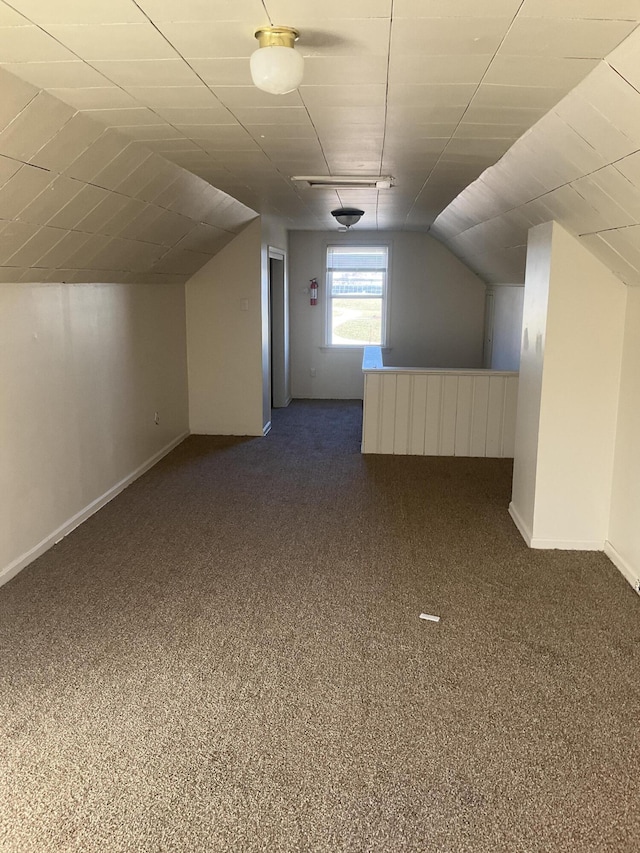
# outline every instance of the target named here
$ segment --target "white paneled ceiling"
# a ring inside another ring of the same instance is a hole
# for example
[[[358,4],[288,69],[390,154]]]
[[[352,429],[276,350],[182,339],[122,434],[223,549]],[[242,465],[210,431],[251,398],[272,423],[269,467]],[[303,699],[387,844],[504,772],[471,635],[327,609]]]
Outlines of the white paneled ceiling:
[[[0,1],[0,56],[5,69],[109,127],[116,128],[260,212],[280,215],[294,228],[335,227],[329,211],[339,203],[358,203],[366,211],[361,227],[389,229],[427,229],[439,213],[633,31],[640,20],[640,0],[325,0],[30,0]],[[251,85],[247,59],[256,46],[253,30],[266,23],[291,25],[301,31],[297,49],[305,56],[305,79],[298,92],[279,97],[262,93]],[[393,174],[397,186],[373,195],[304,189],[290,182],[290,175],[321,173]]]
[[[528,228],[551,219],[560,222],[627,284],[640,286],[640,29],[609,55],[576,87],[520,139],[516,141],[505,156],[470,185],[440,214],[431,231],[488,281],[497,283],[522,282],[524,278]]]
[[[254,211],[140,143],[94,121],[63,102],[7,72],[0,71],[0,282],[183,282],[239,233],[256,215]]]

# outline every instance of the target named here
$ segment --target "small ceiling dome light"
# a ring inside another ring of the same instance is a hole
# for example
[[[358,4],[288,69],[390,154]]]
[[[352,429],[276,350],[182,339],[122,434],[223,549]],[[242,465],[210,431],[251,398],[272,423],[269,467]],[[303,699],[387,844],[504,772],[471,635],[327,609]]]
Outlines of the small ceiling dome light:
[[[364,214],[364,211],[357,208],[348,207],[344,207],[331,211],[331,215],[335,217],[338,223],[348,228],[357,223]]]
[[[285,94],[295,90],[303,81],[304,61],[301,55],[295,50],[294,44],[300,34],[295,28],[280,26],[264,26],[255,31],[260,47],[250,56],[250,69],[253,82],[256,87],[271,94]]]

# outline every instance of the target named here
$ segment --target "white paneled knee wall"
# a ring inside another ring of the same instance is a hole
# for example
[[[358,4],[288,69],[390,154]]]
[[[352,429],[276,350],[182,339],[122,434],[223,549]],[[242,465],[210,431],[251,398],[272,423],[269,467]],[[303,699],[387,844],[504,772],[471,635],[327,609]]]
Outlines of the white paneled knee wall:
[[[391,367],[365,371],[362,453],[487,457],[513,457],[518,383],[518,373],[470,370],[395,369]]]

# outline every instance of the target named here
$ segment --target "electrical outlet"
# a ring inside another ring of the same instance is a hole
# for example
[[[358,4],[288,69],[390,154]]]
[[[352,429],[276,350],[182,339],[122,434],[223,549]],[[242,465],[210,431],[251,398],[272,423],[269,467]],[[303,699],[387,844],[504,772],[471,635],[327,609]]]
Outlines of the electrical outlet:
[[[317,377],[316,376],[316,369],[314,368],[310,368],[310,376],[313,378]]]
[[[154,414],[154,423],[157,425],[159,425],[160,421],[160,417],[158,412],[156,411]]]

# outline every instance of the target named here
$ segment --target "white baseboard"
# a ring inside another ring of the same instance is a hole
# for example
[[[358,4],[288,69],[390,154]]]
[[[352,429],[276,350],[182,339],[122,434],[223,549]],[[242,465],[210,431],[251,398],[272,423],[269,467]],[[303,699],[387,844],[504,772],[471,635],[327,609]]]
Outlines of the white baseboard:
[[[531,534],[527,526],[519,514],[514,505],[513,502],[510,502],[508,510],[511,517],[528,547],[531,547]]]
[[[605,546],[604,540],[557,540],[534,538],[524,521],[514,506],[512,501],[509,505],[509,513],[528,547],[533,549],[548,550],[567,550],[600,551],[604,550]]]
[[[622,557],[613,545],[607,540],[604,546],[604,552],[618,570],[637,593],[640,594],[640,575],[632,567],[624,557]]]
[[[531,540],[530,547],[533,549],[552,550],[604,551],[604,540],[556,540],[535,538]]]
[[[292,401],[293,398],[290,396],[286,398],[285,402],[279,405],[272,405],[272,409],[280,409],[288,407]]]
[[[188,431],[173,440],[132,472],[61,525],[32,548],[13,561],[7,566],[0,570],[0,586],[6,583],[23,569],[71,532],[114,498],[128,486],[157,463],[162,458],[168,454],[189,435]]]

